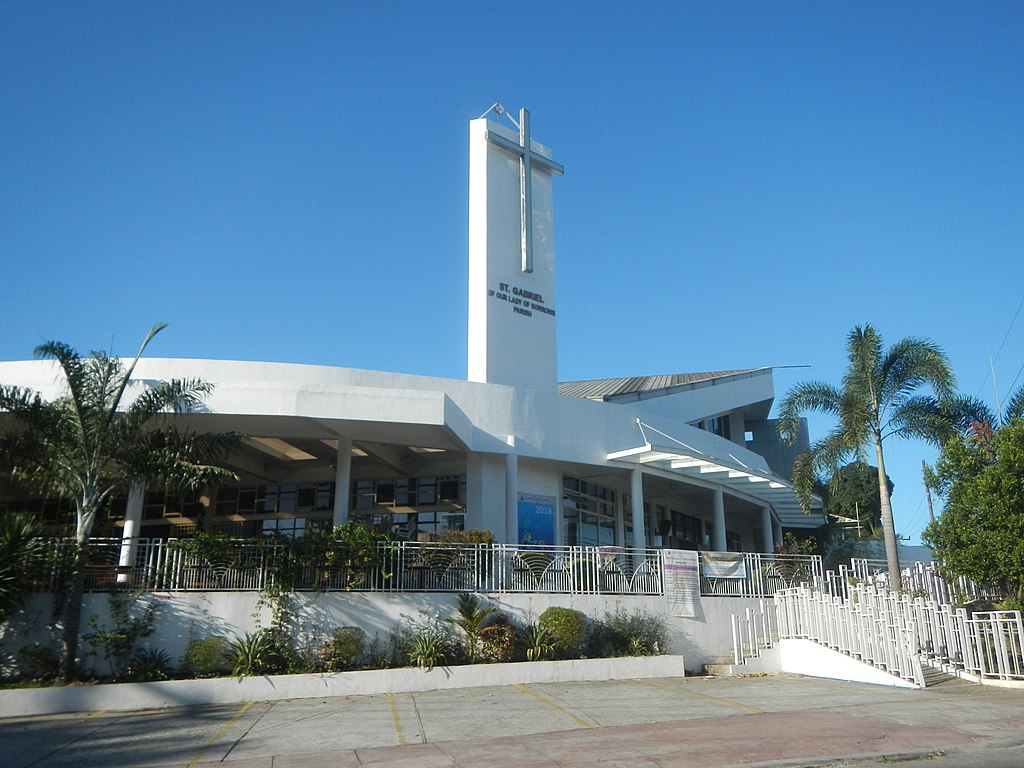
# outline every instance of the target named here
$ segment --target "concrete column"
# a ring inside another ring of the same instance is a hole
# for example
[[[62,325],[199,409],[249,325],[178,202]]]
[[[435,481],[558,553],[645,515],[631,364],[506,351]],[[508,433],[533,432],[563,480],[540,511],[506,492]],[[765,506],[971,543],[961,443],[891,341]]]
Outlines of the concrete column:
[[[137,538],[140,527],[145,493],[145,483],[137,482],[132,484],[128,497],[119,556],[117,579],[117,583],[128,583],[128,571],[134,566],[137,548]]]
[[[715,551],[727,551],[726,526],[724,504],[724,493],[719,487],[713,491],[713,520],[714,524],[713,533],[713,547]]]
[[[768,553],[774,553],[773,522],[770,507],[765,506],[761,508],[761,523],[763,543],[763,552]]]
[[[504,543],[518,543],[519,539],[518,528],[518,456],[515,450],[515,436],[509,434],[507,441],[510,447],[510,451],[505,457],[505,532]]]
[[[333,517],[333,526],[337,527],[345,523],[349,518],[349,511],[351,492],[351,474],[352,442],[350,438],[339,435],[335,476],[335,495]]]
[[[505,457],[500,454],[484,454],[472,452],[467,457],[466,468],[467,478],[466,529],[486,529],[495,534],[496,540],[501,539],[506,529],[506,498]]]
[[[773,520],[773,540],[778,543],[782,543],[784,539],[783,530],[780,522]]]
[[[625,493],[616,493],[615,510],[615,541],[621,545],[625,545]]]
[[[741,409],[737,409],[730,412],[728,416],[730,428],[731,441],[741,446],[745,446],[745,421],[743,417],[743,413]]]
[[[631,473],[631,508],[634,539],[634,546],[638,548],[645,548],[648,544],[645,530],[644,513],[643,476],[642,468],[636,466]]]

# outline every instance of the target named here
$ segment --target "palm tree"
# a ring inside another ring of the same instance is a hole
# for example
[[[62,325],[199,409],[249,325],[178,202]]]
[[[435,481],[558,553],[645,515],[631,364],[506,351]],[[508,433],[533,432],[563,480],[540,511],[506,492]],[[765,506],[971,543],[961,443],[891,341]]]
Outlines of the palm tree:
[[[17,483],[37,493],[69,498],[75,513],[76,525],[62,625],[61,674],[66,681],[77,677],[77,652],[87,551],[95,519],[115,495],[126,493],[133,483],[144,483],[171,490],[192,491],[233,478],[233,474],[217,465],[236,441],[234,435],[181,433],[171,423],[172,414],[196,410],[213,387],[198,379],[148,383],[137,396],[126,398],[135,368],[151,339],[166,326],[158,323],[147,335],[133,361],[125,368],[121,360],[96,351],[85,359],[67,344],[51,341],[36,347],[37,357],[56,361],[65,378],[65,394],[53,401],[45,401],[40,394],[22,387],[0,385],[0,412],[6,412],[17,426],[0,437],[0,463]]]
[[[921,439],[939,445],[956,433],[962,419],[959,411],[971,404],[955,397],[955,379],[944,353],[931,341],[918,338],[906,338],[884,351],[881,337],[870,324],[855,328],[849,335],[847,345],[849,364],[840,389],[823,382],[807,382],[796,385],[781,403],[778,430],[783,443],[792,444],[798,435],[801,413],[815,411],[835,416],[839,424],[824,438],[815,442],[795,460],[792,481],[802,507],[808,511],[819,473],[830,474],[852,458],[863,459],[867,449],[874,448],[880,490],[881,518],[891,587],[898,590],[901,585],[896,535],[883,455],[883,442],[889,438]]]
[[[42,543],[39,538],[40,526],[37,517],[22,513],[12,513],[0,516],[0,623],[4,622],[8,616],[16,612],[27,595],[32,591],[33,582],[25,577],[27,573],[32,573],[39,563],[42,555]]]

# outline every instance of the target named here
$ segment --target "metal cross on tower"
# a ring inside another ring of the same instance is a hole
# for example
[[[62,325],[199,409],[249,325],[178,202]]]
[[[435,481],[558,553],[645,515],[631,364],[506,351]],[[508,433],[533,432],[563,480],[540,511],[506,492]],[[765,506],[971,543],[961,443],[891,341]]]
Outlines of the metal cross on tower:
[[[529,113],[526,109],[520,109],[518,126],[519,132],[519,141],[518,145],[492,131],[486,133],[487,140],[506,150],[519,156],[520,160],[521,226],[522,271],[528,273],[533,272],[532,225],[532,167],[534,163],[561,176],[564,172],[563,166],[534,151],[531,143]],[[500,114],[507,112],[498,104],[491,108]]]

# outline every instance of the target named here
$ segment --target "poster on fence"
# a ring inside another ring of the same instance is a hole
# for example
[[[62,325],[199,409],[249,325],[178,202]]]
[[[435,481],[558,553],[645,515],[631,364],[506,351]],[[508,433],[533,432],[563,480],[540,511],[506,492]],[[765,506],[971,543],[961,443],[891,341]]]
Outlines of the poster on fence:
[[[694,551],[666,549],[662,551],[664,590],[668,611],[673,616],[691,618],[697,615],[700,598],[698,562],[698,553]]]
[[[710,579],[746,579],[745,557],[743,553],[718,552],[702,552],[701,561],[704,577]]]

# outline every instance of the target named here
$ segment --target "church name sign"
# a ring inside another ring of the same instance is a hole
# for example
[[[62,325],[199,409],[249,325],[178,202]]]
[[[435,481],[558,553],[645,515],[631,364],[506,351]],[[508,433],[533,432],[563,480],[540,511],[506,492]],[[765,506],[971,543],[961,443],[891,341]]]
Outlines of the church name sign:
[[[499,283],[497,289],[488,289],[488,296],[497,300],[508,302],[514,313],[531,318],[534,312],[555,316],[555,310],[546,306],[542,295],[507,283]]]

